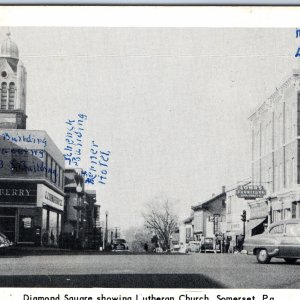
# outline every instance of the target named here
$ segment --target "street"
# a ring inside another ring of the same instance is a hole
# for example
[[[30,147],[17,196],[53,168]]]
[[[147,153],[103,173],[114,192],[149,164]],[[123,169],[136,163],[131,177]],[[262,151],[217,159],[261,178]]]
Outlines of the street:
[[[106,254],[94,252],[90,254],[36,255],[8,255],[0,257],[0,287],[114,287],[165,288],[287,288],[300,288],[300,260],[294,265],[289,265],[280,259],[273,259],[269,265],[258,264],[255,257],[241,254],[219,254],[209,253],[182,255],[178,254]]]

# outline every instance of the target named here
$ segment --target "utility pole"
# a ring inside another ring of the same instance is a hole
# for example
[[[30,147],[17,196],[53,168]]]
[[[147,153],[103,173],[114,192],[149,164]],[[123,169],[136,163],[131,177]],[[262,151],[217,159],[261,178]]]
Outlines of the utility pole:
[[[108,224],[108,211],[106,210],[105,214],[106,218],[106,222],[105,233],[105,244],[104,246],[106,251],[108,240],[108,226],[107,228]]]

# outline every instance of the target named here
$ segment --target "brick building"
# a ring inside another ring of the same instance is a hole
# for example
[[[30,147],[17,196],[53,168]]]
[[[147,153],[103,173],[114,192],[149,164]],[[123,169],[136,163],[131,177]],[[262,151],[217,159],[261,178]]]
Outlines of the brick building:
[[[254,231],[253,234],[259,233],[263,231],[263,223],[271,223],[278,220],[300,217],[300,144],[300,75],[299,71],[293,71],[290,77],[265,101],[262,104],[249,118],[252,126],[252,182],[255,184],[262,184],[267,191],[266,197],[249,202],[251,210],[250,215],[250,221],[252,224],[249,228]]]

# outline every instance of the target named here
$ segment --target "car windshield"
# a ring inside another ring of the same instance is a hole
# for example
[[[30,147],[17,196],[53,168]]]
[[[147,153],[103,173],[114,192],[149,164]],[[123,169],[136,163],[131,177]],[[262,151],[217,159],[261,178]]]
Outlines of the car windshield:
[[[294,223],[287,223],[286,226],[286,234],[289,236],[295,236],[300,237],[300,224]]]
[[[210,243],[214,242],[213,241],[212,239],[205,239],[204,242],[209,244]]]
[[[126,240],[124,239],[117,239],[112,242],[115,244],[125,244],[126,242]]]

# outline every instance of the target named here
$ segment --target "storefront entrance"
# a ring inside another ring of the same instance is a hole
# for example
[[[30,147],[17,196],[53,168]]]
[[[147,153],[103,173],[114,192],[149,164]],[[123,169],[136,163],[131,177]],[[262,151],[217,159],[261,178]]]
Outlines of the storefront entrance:
[[[29,216],[20,216],[19,219],[19,243],[34,243],[35,239],[35,228],[34,226],[33,217]]]

